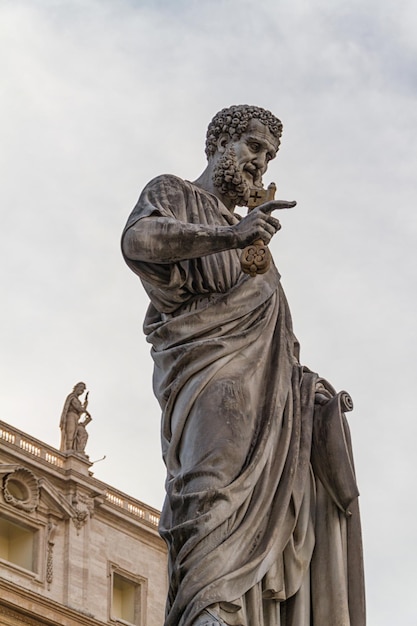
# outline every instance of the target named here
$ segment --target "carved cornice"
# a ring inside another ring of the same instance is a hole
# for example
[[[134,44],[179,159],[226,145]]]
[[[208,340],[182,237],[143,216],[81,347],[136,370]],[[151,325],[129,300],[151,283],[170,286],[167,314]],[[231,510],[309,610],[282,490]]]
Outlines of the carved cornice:
[[[0,579],[0,618],[0,623],[9,626],[19,626],[22,624],[29,626],[103,626],[104,622],[98,620],[93,617],[63,605],[42,595],[37,594],[21,587],[12,582]]]
[[[41,499],[45,494],[52,503],[53,503],[60,513],[64,515],[64,517],[73,517],[76,515],[76,511],[74,507],[68,502],[63,494],[62,494],[51,482],[44,478],[39,479],[39,484],[41,492]]]
[[[38,618],[35,619],[9,608],[0,605],[0,616],[2,617],[2,624],[13,626],[17,625],[26,624],[30,626],[39,626],[40,622]],[[8,618],[7,622],[3,620],[7,619]]]
[[[0,477],[3,476],[1,484],[4,502],[9,505],[30,514],[39,507],[39,512],[62,519],[71,518],[78,532],[94,513],[96,507],[101,505],[104,500],[104,492],[79,489],[76,482],[67,497],[46,478],[37,478],[33,472],[19,464],[0,464]]]
[[[2,475],[24,466],[39,477],[40,498],[37,512],[42,516],[52,515],[59,519],[72,519],[78,530],[96,513],[106,517],[106,522],[118,527],[122,523],[126,532],[134,537],[139,530],[151,542],[161,546],[164,542],[159,538],[158,529],[159,511],[111,486],[96,479],[88,468],[92,465],[77,454],[65,454],[0,420],[0,451],[5,453],[4,458],[8,463],[0,463],[0,485]],[[76,491],[82,495],[78,502],[73,501],[72,494]],[[16,459],[19,463],[10,463]]]

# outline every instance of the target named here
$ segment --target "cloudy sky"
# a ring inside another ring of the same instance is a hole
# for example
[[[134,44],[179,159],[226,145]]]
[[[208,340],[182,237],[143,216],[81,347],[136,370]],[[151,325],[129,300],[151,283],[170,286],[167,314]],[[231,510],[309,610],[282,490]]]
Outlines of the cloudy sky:
[[[148,302],[139,281],[123,263],[119,247],[121,229],[143,186],[155,175],[169,172],[193,181],[206,165],[203,149],[206,126],[215,112],[230,104],[251,103],[273,110],[284,122],[283,145],[264,182],[276,181],[280,198],[298,200],[297,208],[280,216],[283,227],[271,245],[291,305],[295,329],[302,346],[302,361],[353,396],[356,410],[349,416],[354,440],[364,530],[369,626],[417,625],[415,585],[417,499],[415,493],[417,425],[415,352],[417,157],[417,7],[412,0],[126,0],[0,0],[1,265],[1,419],[54,446],[59,446],[59,418],[65,397],[80,379],[88,384],[92,417],[87,451],[94,464],[94,476],[159,509],[162,505],[164,472],[159,451],[159,410],[151,390],[152,365],[141,327]]]

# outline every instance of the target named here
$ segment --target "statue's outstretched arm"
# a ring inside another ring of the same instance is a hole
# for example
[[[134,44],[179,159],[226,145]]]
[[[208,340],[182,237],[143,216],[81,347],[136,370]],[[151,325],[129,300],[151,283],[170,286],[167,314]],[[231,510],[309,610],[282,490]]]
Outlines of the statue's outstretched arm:
[[[271,201],[256,208],[234,226],[215,226],[185,223],[170,218],[160,217],[147,217],[140,220],[127,230],[124,236],[122,244],[124,254],[131,260],[145,261],[157,263],[170,263],[200,257],[230,249],[243,248],[254,240],[261,239],[267,244],[280,227],[279,221],[270,215],[272,210],[292,207],[296,203],[284,201]]]

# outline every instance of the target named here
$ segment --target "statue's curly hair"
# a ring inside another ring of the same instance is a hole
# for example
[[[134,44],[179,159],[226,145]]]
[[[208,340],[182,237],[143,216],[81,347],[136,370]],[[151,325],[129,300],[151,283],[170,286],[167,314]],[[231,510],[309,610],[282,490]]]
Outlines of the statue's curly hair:
[[[282,132],[282,124],[280,120],[274,116],[271,112],[260,107],[248,105],[234,105],[223,109],[214,116],[207,129],[205,151],[208,158],[217,152],[217,142],[222,133],[227,133],[233,141],[237,141],[247,129],[249,122],[253,119],[257,119],[268,127],[270,131],[278,140],[278,147],[280,144],[280,139]]]

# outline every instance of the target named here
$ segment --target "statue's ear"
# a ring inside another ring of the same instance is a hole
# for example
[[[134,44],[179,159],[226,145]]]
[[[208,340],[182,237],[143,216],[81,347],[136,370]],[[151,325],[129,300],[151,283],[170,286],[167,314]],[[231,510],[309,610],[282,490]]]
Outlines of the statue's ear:
[[[231,139],[228,133],[222,133],[219,137],[217,141],[217,149],[219,153],[224,153]]]

